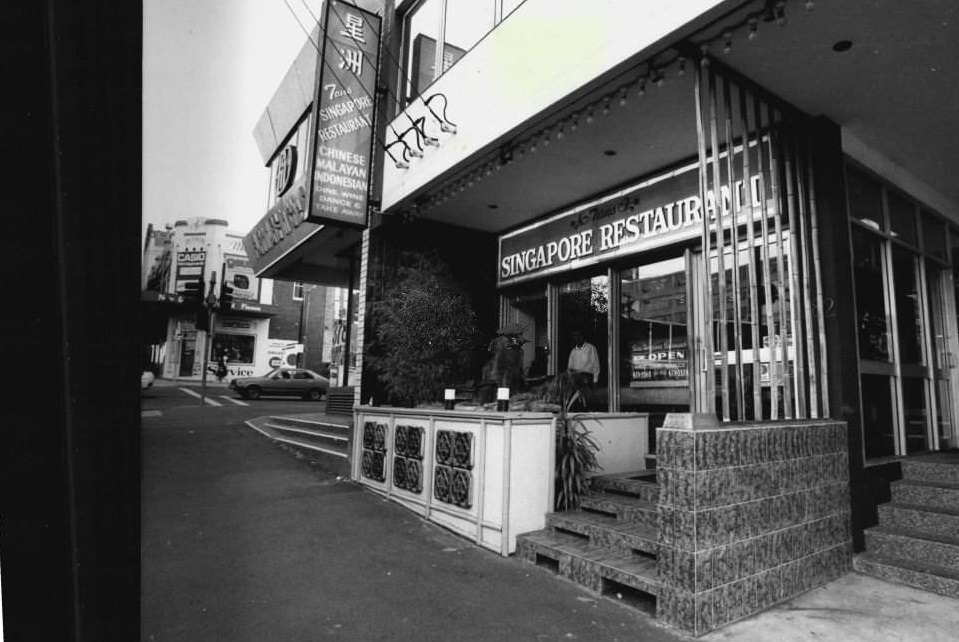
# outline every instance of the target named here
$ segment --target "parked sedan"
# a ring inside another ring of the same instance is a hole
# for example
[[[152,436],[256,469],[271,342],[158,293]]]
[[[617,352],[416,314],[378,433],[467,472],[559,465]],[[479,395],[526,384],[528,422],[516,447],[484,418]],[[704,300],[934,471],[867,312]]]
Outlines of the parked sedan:
[[[230,387],[244,398],[256,399],[263,395],[293,395],[316,401],[323,399],[329,386],[328,379],[310,370],[305,369],[280,367],[275,369],[263,376],[238,378],[231,380]]]

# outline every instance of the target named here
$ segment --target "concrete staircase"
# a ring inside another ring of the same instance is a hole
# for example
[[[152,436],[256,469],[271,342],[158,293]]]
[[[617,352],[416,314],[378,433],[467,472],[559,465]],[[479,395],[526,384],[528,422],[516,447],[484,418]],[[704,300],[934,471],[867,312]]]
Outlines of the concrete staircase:
[[[330,472],[338,475],[349,476],[350,472],[349,460],[352,425],[350,419],[323,415],[262,416],[245,423],[274,441],[294,448],[307,454]]]
[[[891,485],[892,502],[879,506],[879,524],[865,531],[866,552],[857,555],[852,562],[855,570],[878,578],[911,586],[949,597],[959,598],[959,453],[937,453],[907,458],[901,462],[903,478]]]
[[[643,471],[636,473],[597,477],[593,479],[591,493],[583,499],[580,510],[550,513],[546,516],[547,527],[542,530],[520,535],[517,539],[517,556],[526,562],[546,568],[599,594],[608,596],[650,613],[655,612],[655,598],[659,589],[656,567],[657,541],[657,510],[658,488],[654,471]]]

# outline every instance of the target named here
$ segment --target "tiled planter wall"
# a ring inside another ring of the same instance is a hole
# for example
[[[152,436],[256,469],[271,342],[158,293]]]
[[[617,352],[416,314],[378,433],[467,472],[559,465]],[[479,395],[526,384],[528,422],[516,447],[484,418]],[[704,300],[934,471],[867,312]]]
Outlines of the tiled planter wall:
[[[852,554],[846,424],[827,420],[794,422],[721,424],[709,415],[672,414],[658,431],[659,535],[658,575],[662,585],[657,604],[657,618],[698,636],[832,580],[850,571]]]

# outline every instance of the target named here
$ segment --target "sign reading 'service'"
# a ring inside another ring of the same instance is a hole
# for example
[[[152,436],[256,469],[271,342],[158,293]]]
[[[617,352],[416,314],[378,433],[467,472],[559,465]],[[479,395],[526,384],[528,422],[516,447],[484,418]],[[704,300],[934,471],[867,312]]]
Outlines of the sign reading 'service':
[[[310,171],[311,179],[307,220],[314,223],[365,226],[367,222],[368,189],[373,136],[374,101],[379,50],[380,17],[340,0],[328,0],[323,48],[317,67],[316,89],[314,99],[314,143]]]

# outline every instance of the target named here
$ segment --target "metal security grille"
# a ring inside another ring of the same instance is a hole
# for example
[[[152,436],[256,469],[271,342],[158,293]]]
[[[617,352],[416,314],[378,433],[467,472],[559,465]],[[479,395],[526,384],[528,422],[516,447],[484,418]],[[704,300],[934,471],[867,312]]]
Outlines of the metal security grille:
[[[827,379],[816,200],[803,115],[709,57],[700,58],[695,85],[700,186],[703,207],[702,251],[693,274],[695,296],[694,317],[693,405],[696,412],[714,412],[725,421],[828,417]]]

